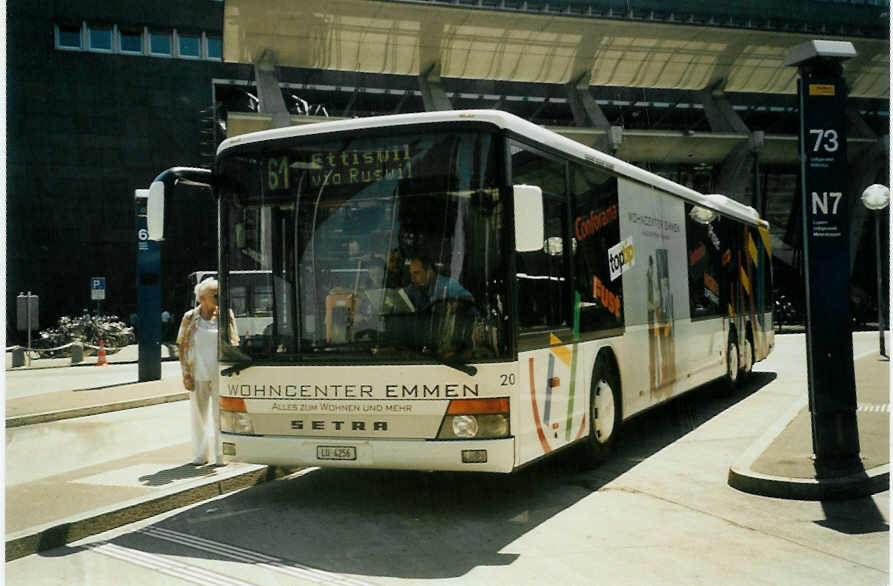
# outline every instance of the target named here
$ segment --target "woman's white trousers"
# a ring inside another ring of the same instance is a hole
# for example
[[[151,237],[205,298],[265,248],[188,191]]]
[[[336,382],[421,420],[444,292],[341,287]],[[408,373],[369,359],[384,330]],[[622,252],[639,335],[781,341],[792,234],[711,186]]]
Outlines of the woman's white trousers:
[[[218,381],[196,381],[195,390],[190,393],[191,428],[192,434],[193,464],[203,464],[208,462],[208,426],[210,429],[212,438],[211,443],[214,464],[223,464],[222,448],[220,434]]]

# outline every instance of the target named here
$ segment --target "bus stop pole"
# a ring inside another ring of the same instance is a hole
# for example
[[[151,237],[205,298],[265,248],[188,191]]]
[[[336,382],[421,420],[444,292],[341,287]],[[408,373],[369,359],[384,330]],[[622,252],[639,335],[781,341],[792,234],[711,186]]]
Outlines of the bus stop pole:
[[[799,68],[798,88],[800,119],[801,200],[803,233],[803,262],[806,299],[806,331],[809,404],[811,415],[813,448],[817,478],[839,477],[864,471],[860,458],[860,448],[856,415],[856,395],[849,301],[849,199],[847,191],[846,120],[845,114],[847,89],[842,73],[842,61],[857,56],[850,42],[815,40],[791,48],[784,63]]]
[[[138,358],[138,382],[161,380],[161,290],[160,286],[161,276],[161,243],[149,239],[146,219],[148,196],[148,190],[138,189],[135,193],[135,204],[137,236],[137,246]]]

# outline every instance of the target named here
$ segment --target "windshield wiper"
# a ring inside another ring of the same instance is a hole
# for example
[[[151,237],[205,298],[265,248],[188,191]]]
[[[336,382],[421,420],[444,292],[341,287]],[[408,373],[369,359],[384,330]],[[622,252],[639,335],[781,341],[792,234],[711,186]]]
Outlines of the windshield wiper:
[[[222,353],[222,361],[229,363],[233,362],[234,364],[222,370],[220,375],[230,377],[228,376],[237,375],[244,370],[254,365],[254,359],[235,348],[224,345]]]
[[[405,346],[397,345],[392,346],[398,350],[407,352],[421,358],[432,359],[441,364],[460,371],[473,377],[477,372],[477,367],[457,360],[452,360],[444,357],[435,352],[427,352],[416,350]]]

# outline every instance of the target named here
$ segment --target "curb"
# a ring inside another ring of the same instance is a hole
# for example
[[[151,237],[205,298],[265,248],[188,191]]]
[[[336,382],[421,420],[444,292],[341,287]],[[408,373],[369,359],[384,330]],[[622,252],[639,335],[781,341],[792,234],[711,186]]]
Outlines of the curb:
[[[77,515],[61,521],[23,530],[7,537],[5,553],[7,562],[42,551],[63,546],[78,540],[175,509],[242,489],[251,487],[286,475],[293,470],[267,466],[253,466],[250,470],[220,478],[212,482],[175,490],[147,499],[138,499]]]
[[[36,414],[10,417],[6,419],[5,424],[7,428],[11,428],[99,414],[127,409],[136,408],[189,399],[189,392],[184,391],[179,393],[105,404]]]
[[[729,470],[727,482],[731,487],[744,492],[761,496],[798,500],[836,500],[862,498],[889,489],[889,463],[854,474],[843,476],[818,479],[814,478],[799,478],[776,476],[756,472],[751,469],[753,464],[808,403],[804,400],[794,402],[739,459]]]
[[[95,366],[97,364],[84,361],[72,364],[70,363],[50,365],[25,366],[12,368],[12,367],[6,368],[7,372],[18,372],[34,370],[39,370],[65,368]],[[107,365],[110,366],[130,364],[138,364],[140,360],[127,360],[125,361],[108,361]],[[179,360],[176,357],[161,358],[161,362],[174,362]]]
[[[730,467],[727,484],[741,491],[761,496],[798,500],[833,500],[854,499],[869,496],[889,489],[889,464],[868,469],[865,472],[846,476],[822,479],[804,479],[766,475],[758,473],[746,468]]]

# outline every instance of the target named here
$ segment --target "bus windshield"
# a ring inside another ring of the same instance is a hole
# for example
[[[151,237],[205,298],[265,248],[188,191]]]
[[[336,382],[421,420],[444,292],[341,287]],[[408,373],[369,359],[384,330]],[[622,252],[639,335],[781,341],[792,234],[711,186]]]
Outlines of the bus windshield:
[[[374,363],[428,359],[461,362],[507,357],[506,268],[503,231],[504,214],[499,187],[495,136],[477,131],[444,132],[426,131],[408,135],[314,137],[236,147],[222,154],[218,163],[223,253],[222,300],[223,308],[238,309],[241,288],[232,276],[239,271],[265,271],[269,278],[266,326],[260,332],[240,333],[240,352],[255,361],[298,362]]]

